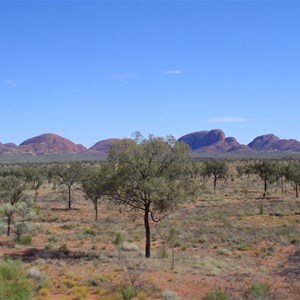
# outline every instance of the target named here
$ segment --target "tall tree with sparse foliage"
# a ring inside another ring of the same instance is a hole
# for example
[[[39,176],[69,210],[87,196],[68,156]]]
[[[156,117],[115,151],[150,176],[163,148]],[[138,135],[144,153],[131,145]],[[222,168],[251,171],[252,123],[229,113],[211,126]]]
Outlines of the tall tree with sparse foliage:
[[[228,166],[226,162],[222,160],[207,160],[209,161],[205,161],[204,165],[203,174],[205,176],[209,176],[207,177],[213,176],[213,188],[214,194],[216,193],[216,189],[217,183],[218,180],[222,180],[226,178],[228,173]]]
[[[13,221],[14,215],[18,212],[18,207],[22,205],[22,201],[24,196],[24,192],[26,188],[25,184],[17,177],[13,175],[2,177],[0,179],[0,211],[2,215],[6,220],[7,225],[7,229],[6,233],[9,237],[11,233],[11,228]]]
[[[86,198],[92,200],[94,205],[95,215],[95,221],[98,221],[98,203],[100,199],[104,200],[106,198],[110,195],[111,187],[111,168],[106,165],[101,165],[103,166],[98,166],[90,168],[86,173],[82,180],[82,184],[83,190],[86,196]]]
[[[43,182],[43,171],[41,167],[37,165],[25,165],[22,169],[23,177],[25,182],[29,184],[31,189],[35,191],[35,202],[37,201],[38,191],[38,190],[41,186]]]
[[[71,165],[58,165],[54,167],[54,173],[60,180],[60,184],[63,185],[67,186],[68,192],[68,209],[71,209],[72,207],[71,190],[74,184],[80,182],[83,175],[83,168],[81,163],[77,162],[73,163],[69,164]]]
[[[109,157],[109,161],[114,168],[114,200],[128,206],[133,210],[139,210],[143,212],[145,235],[146,240],[145,245],[145,257],[150,258],[151,238],[151,230],[150,225],[151,221],[158,222],[169,212],[176,208],[178,204],[189,199],[189,197],[196,189],[191,176],[188,175],[187,164],[190,158],[189,150],[187,145],[176,141],[173,137],[163,138],[159,138],[150,136],[147,140],[138,135],[135,140],[123,140],[113,145],[110,150]]]
[[[276,162],[273,162],[269,160],[262,160],[257,162],[254,166],[254,172],[259,175],[259,177],[263,180],[264,184],[264,189],[263,198],[267,198],[266,197],[268,193],[268,184],[274,183],[278,177],[278,166]]]
[[[295,162],[294,163],[290,163],[286,168],[285,177],[286,175],[287,180],[288,180],[294,183],[295,185],[296,198],[300,197],[299,196],[300,175],[300,164]]]

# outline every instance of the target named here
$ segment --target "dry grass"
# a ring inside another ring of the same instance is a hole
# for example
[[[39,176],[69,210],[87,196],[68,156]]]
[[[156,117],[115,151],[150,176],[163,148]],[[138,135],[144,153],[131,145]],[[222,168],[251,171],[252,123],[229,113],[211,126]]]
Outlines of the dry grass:
[[[130,284],[136,288],[136,299],[160,299],[162,290],[172,290],[183,300],[203,299],[209,291],[220,290],[233,297],[241,299],[250,284],[268,283],[272,291],[272,299],[299,299],[300,291],[300,263],[299,256],[300,232],[300,200],[295,198],[293,189],[289,183],[285,183],[283,189],[275,184],[270,187],[270,196],[266,199],[261,199],[263,184],[257,177],[238,179],[235,170],[236,161],[230,167],[232,177],[226,181],[218,184],[217,195],[212,195],[212,181],[199,182],[202,186],[202,195],[192,203],[188,203],[169,216],[167,225],[177,228],[177,239],[175,251],[175,269],[171,271],[171,249],[167,246],[168,255],[161,259],[161,236],[152,226],[152,258],[143,260],[144,232],[142,215],[138,213],[127,214],[122,207],[103,204],[99,207],[100,220],[95,224],[92,202],[85,200],[79,186],[72,193],[74,210],[67,210],[63,191],[45,183],[40,189],[37,203],[39,214],[36,222],[39,229],[33,238],[31,245],[24,246],[14,245],[11,240],[3,236],[0,239],[2,256],[22,259],[28,269],[34,266],[43,274],[45,282],[41,284],[36,294],[36,299],[122,299],[121,289]],[[121,234],[124,240],[135,244],[141,251],[119,251],[114,243],[117,232]],[[260,208],[263,204],[263,214]]]

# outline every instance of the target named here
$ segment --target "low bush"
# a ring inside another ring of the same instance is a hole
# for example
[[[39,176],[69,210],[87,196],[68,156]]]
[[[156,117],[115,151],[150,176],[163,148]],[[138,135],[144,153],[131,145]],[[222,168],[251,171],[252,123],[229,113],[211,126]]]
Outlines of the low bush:
[[[269,300],[273,299],[272,295],[271,288],[268,284],[264,283],[259,283],[257,284],[252,284],[245,292],[244,299],[251,300]]]
[[[128,286],[124,287],[121,291],[121,295],[122,293],[123,300],[130,300],[134,297],[135,297],[137,292],[136,291],[135,287],[131,286]]]
[[[27,235],[23,235],[25,236],[21,236],[19,242],[20,245],[30,245],[32,242],[32,237]]]
[[[19,261],[8,260],[6,261],[0,262],[0,299],[11,300],[27,300],[31,299],[32,295],[32,288],[30,280],[26,278],[26,273],[22,267]]]
[[[179,298],[177,296],[176,292],[169,290],[166,290],[162,291],[161,295],[161,299],[164,300],[179,300]]]
[[[220,290],[215,290],[217,291],[212,291],[208,292],[205,298],[203,299],[208,300],[231,300],[232,298],[227,295],[226,294],[225,292]]]

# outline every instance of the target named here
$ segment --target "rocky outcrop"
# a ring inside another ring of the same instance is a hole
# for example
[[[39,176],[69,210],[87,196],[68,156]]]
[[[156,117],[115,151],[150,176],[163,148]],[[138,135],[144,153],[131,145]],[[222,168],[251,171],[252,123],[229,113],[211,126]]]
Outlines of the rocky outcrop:
[[[262,135],[257,137],[251,142],[248,145],[249,148],[256,151],[267,151],[272,150],[272,146],[281,139],[278,138],[278,137],[273,134],[265,134],[267,135]]]
[[[43,134],[26,140],[19,145],[19,148],[27,152],[31,150],[36,155],[49,154],[70,153],[74,153],[78,154],[86,151],[85,147],[81,145],[77,145],[69,140],[55,134],[47,133],[49,134]]]
[[[98,152],[104,155],[107,155],[109,152],[111,145],[116,142],[120,140],[121,139],[116,139],[114,138],[110,139],[102,140],[98,142],[87,150],[91,151]]]
[[[192,151],[193,150],[197,150],[204,147],[208,147],[216,143],[221,142],[225,140],[225,135],[223,131],[219,129],[214,129],[216,130],[206,131],[201,131],[188,134],[181,137],[178,140],[187,144],[188,144]]]
[[[274,146],[276,149],[276,150],[281,151],[298,152],[300,152],[300,142],[296,140],[292,139],[282,139],[277,142],[276,143]]]
[[[218,129],[207,131],[200,131],[187,134],[177,139],[187,144],[195,154],[200,156],[227,155],[243,155],[243,156],[268,153],[289,153],[289,155],[295,153],[300,153],[300,142],[294,139],[281,139],[273,134],[260,135],[247,145],[240,144],[234,137],[226,137],[224,132]],[[17,157],[41,156],[50,154],[51,158],[54,155],[69,154],[80,159],[96,159],[106,157],[108,154],[111,146],[121,139],[113,138],[100,141],[88,149],[84,146],[80,144],[76,144],[67,139],[55,134],[47,133],[26,140],[18,146],[13,143],[0,143],[0,153],[1,157],[6,157],[10,158]]]
[[[253,151],[246,145],[242,145],[233,137],[225,137],[225,133],[219,129],[215,129],[210,131],[201,131],[188,134],[179,138],[179,140],[188,144],[192,151],[197,153],[218,154],[230,152],[232,153],[239,152],[249,152]]]
[[[255,138],[252,142],[248,144],[249,147],[254,150],[258,152],[268,152],[272,151],[287,152],[300,152],[300,142],[296,140],[292,139],[280,139],[276,136],[272,134],[267,134]]]
[[[4,143],[6,144],[0,143],[0,153],[2,153],[12,151],[15,149],[19,148],[18,147],[16,144],[12,143]]]

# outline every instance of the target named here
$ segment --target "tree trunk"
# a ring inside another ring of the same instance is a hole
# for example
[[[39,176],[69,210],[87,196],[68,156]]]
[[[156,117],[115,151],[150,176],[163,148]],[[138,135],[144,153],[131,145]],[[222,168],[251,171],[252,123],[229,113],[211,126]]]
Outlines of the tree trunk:
[[[10,236],[11,228],[11,221],[12,217],[10,216],[8,216],[7,221],[7,236]]]
[[[263,198],[266,198],[267,194],[267,181],[265,178],[264,183],[264,193]]]
[[[173,244],[172,250],[172,254],[171,265],[171,269],[174,270],[175,266],[175,248]]]
[[[95,222],[99,221],[98,220],[98,199],[96,199],[94,203],[95,213]]]
[[[144,222],[146,238],[145,251],[145,256],[146,258],[150,258],[150,253],[151,241],[150,228],[149,217],[149,213],[150,203],[149,203],[145,204]]]
[[[68,186],[68,208],[70,211],[71,207],[71,186]]]
[[[217,179],[218,178],[214,177],[214,186],[213,189],[215,195],[216,193],[216,191]]]
[[[299,192],[298,183],[296,183],[296,198],[300,197],[299,196]]]
[[[35,191],[34,202],[37,203],[38,191],[36,188]]]

